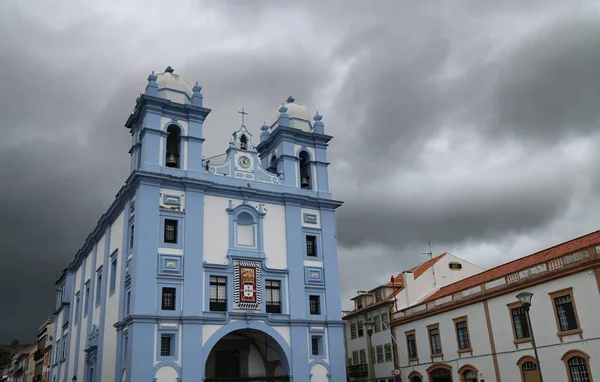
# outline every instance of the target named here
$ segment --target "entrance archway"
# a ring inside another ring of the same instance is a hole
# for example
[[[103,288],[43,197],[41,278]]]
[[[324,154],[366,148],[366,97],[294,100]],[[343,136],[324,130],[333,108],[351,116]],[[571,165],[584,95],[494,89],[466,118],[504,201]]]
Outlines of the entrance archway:
[[[212,348],[208,356],[205,367],[205,382],[222,382],[229,381],[244,382],[257,381],[264,382],[288,382],[290,379],[288,375],[289,369],[289,364],[285,353],[278,342],[269,335],[260,330],[252,329],[239,329],[231,332],[219,339]]]
[[[452,369],[450,366],[442,364],[435,364],[428,368],[427,372],[429,376],[429,380],[432,382],[453,382],[452,373]]]

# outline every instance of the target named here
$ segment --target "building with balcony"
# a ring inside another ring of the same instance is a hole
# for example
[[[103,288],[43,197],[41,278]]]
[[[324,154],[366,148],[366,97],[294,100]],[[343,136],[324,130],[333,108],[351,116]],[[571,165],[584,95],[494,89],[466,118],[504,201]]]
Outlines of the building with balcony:
[[[510,262],[441,288],[422,302],[394,313],[391,325],[397,341],[399,360],[403,381],[462,382],[531,382],[540,381],[538,372],[541,368],[546,381],[587,382],[600,377],[600,329],[597,324],[600,313],[600,230]],[[533,293],[528,318],[527,309],[516,296],[521,292]],[[533,344],[534,339],[539,353],[539,364],[536,359]]]
[[[421,301],[442,288],[455,282],[482,272],[484,269],[448,253],[444,253],[390,278],[388,282],[380,285],[368,291],[361,291],[353,298],[354,310],[345,313],[343,319],[346,323],[345,328],[347,367],[347,374],[351,381],[383,381],[387,382],[393,380],[397,356],[395,352],[394,339],[389,325],[391,314]],[[372,322],[371,336],[367,335],[369,327],[364,324]],[[371,364],[369,364],[369,354],[371,354]]]
[[[204,158],[204,124],[211,110],[205,107],[199,84],[192,86],[169,66],[163,73],[149,75],[145,91],[137,98],[135,107],[125,125],[131,135],[130,174],[112,204],[58,280],[51,382],[68,382],[74,377],[87,382],[114,381],[154,381],[158,382],[238,380],[285,381],[289,380],[318,382],[346,380],[345,358],[340,349],[344,344],[339,283],[335,212],[343,203],[333,199],[329,189],[327,147],[332,137],[326,134],[321,114],[310,118],[307,108],[291,97],[279,104],[255,138],[244,123],[234,131],[222,155]]]
[[[53,335],[53,325],[49,317],[38,329],[37,338],[37,347],[34,354],[35,370],[33,380],[33,382],[49,382],[50,361],[52,353]]]

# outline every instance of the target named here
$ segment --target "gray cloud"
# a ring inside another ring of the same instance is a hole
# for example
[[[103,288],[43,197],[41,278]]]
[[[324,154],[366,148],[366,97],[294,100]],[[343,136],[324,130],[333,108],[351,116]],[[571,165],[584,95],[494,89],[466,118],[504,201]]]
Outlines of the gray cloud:
[[[597,206],[599,178],[593,166],[599,157],[590,149],[600,142],[593,129],[598,121],[598,49],[592,36],[597,35],[599,20],[562,10],[563,4],[507,2],[493,8],[474,1],[444,6],[418,6],[403,1],[379,8],[360,2],[298,2],[282,7],[269,2],[201,4],[183,0],[178,6],[188,11],[165,22],[162,4],[96,4],[90,7],[46,8],[41,4],[12,2],[0,6],[0,70],[5,73],[0,100],[0,150],[1,206],[5,219],[0,228],[0,250],[4,261],[0,271],[0,287],[15,293],[11,311],[0,313],[0,343],[15,337],[31,339],[39,323],[54,309],[54,282],[112,200],[128,173],[130,136],[123,126],[151,70],[160,71],[169,64],[192,83],[197,79],[204,88],[205,106],[214,109],[205,125],[206,156],[225,151],[230,133],[240,125],[237,110],[244,106],[250,113],[247,124],[257,137],[263,120],[289,95],[324,115],[327,132],[335,136],[329,151],[331,182],[335,197],[347,201],[338,214],[342,285],[345,299],[357,289],[370,287],[372,280],[363,276],[366,269],[383,282],[391,269],[401,270],[424,260],[427,239],[434,241],[434,252],[457,249],[475,263],[492,264],[508,251],[515,254],[538,243],[551,246],[553,238],[595,230],[593,222],[582,218],[567,229],[559,223],[569,221],[583,205]],[[489,257],[480,256],[482,246],[489,249]],[[523,11],[536,16],[524,21]],[[525,236],[533,239],[518,245]]]

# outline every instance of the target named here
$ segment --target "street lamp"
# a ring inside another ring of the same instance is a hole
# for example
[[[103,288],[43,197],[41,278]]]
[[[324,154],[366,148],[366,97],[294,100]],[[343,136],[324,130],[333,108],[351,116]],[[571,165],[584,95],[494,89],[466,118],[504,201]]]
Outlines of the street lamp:
[[[372,319],[370,318],[363,323],[368,335],[367,343],[368,351],[368,363],[369,379],[372,380],[374,378],[372,361],[373,359],[371,340],[371,338],[373,331],[373,327],[374,323]]]
[[[543,380],[540,361],[538,355],[537,348],[535,340],[532,326],[529,313],[533,293],[527,292],[521,292],[515,297],[520,301],[525,312],[530,333],[532,340],[532,345],[534,350],[540,382],[543,382]]]

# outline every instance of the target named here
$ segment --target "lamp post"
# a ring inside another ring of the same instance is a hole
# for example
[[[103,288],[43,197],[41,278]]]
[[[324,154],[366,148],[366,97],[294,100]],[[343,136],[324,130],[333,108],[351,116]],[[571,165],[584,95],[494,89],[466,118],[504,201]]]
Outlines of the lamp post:
[[[363,324],[367,332],[368,336],[367,340],[368,354],[368,364],[369,380],[373,380],[374,379],[373,370],[373,366],[372,362],[373,356],[372,351],[371,338],[373,331],[373,327],[374,323],[371,318],[368,318]]]
[[[520,292],[516,297],[520,301],[525,312],[530,333],[532,340],[532,344],[536,360],[538,373],[540,382],[543,382],[543,380],[540,361],[538,355],[537,348],[531,323],[529,312],[531,304],[531,300],[534,293],[526,292]]]

